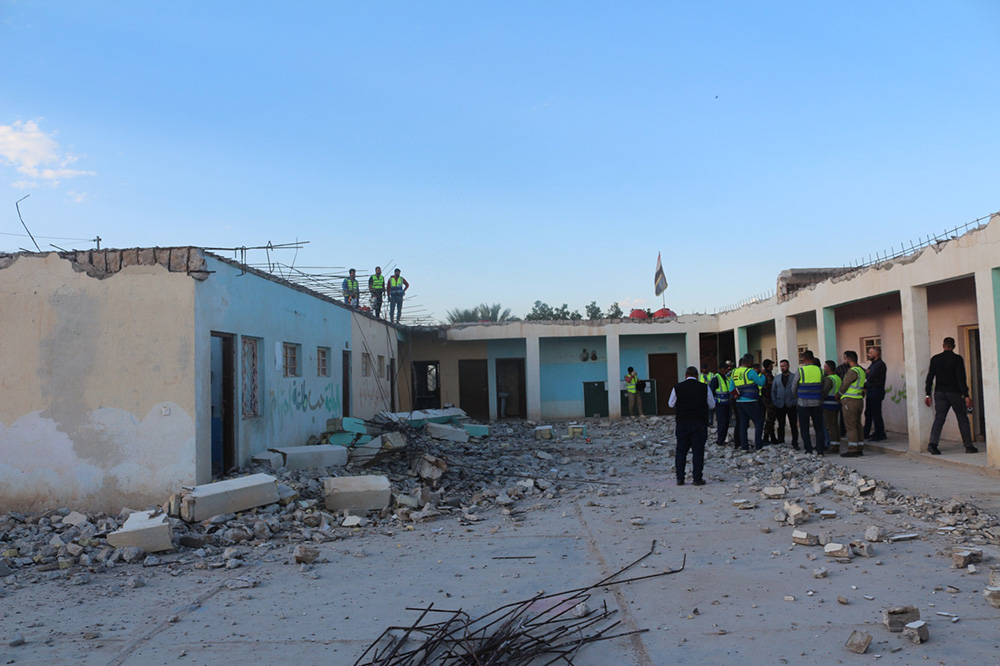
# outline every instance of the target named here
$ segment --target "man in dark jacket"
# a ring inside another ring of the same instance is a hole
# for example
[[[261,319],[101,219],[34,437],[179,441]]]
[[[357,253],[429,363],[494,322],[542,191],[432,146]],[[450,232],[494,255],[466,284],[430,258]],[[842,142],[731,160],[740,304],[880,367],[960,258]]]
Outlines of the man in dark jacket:
[[[692,452],[692,472],[693,484],[699,486],[705,484],[703,474],[704,452],[708,434],[708,413],[716,406],[712,390],[698,379],[698,369],[692,365],[686,369],[685,380],[674,386],[669,397],[668,405],[675,409],[675,431],[677,439],[675,462],[677,486],[684,485],[687,453]]]
[[[866,371],[865,390],[865,406],[863,432],[865,440],[875,442],[887,440],[882,412],[882,403],[884,399],[887,368],[881,356],[881,347],[873,346],[868,349],[867,354],[870,364]]]
[[[954,353],[955,341],[951,336],[943,339],[943,351],[932,357],[925,385],[925,405],[932,406],[932,396],[935,410],[935,417],[931,430],[928,451],[934,455],[940,455],[938,444],[944,423],[950,409],[955,413],[966,453],[977,453],[978,449],[973,444],[967,411],[972,405],[966,378],[965,366],[962,357]]]
[[[786,417],[789,424],[792,440],[791,444],[794,449],[799,450],[799,440],[795,384],[790,369],[789,361],[784,359],[779,362],[780,373],[773,381],[771,389],[772,402],[775,409],[777,424],[777,433],[776,437],[777,443],[784,443],[785,423]]]

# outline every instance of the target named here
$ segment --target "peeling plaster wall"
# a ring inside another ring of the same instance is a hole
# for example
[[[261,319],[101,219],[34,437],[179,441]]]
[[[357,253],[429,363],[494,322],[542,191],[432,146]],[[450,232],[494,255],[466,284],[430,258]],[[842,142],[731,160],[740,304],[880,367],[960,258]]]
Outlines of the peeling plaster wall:
[[[51,253],[8,256],[0,275],[0,436],[0,511],[72,505],[87,508],[116,510],[127,504],[140,506],[161,500],[180,485],[195,481],[193,303],[195,279],[160,265],[128,265],[97,280],[76,263]]]
[[[396,331],[381,320],[357,313],[353,313],[351,326],[352,358],[352,415],[361,418],[370,419],[380,412],[389,410],[391,405],[390,395],[391,383],[389,375],[391,360],[396,358],[397,340]],[[366,377],[362,371],[362,353],[369,353],[372,362],[371,373]],[[384,359],[384,365],[380,373],[378,360],[380,356]]]

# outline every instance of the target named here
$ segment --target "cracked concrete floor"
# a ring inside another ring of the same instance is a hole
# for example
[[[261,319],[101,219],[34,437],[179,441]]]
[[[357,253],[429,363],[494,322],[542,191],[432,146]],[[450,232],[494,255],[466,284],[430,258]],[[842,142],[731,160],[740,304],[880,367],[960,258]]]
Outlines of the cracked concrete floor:
[[[272,543],[238,570],[205,570],[127,565],[93,577],[87,585],[69,585],[65,578],[4,586],[0,616],[0,664],[200,664],[243,663],[352,664],[384,627],[413,623],[418,615],[406,607],[460,608],[477,615],[513,601],[593,584],[644,554],[656,539],[655,552],[627,574],[633,576],[687,566],[678,574],[595,590],[590,606],[604,602],[620,611],[621,630],[642,629],[644,633],[587,646],[573,660],[579,665],[858,663],[880,656],[879,663],[1000,664],[1000,609],[991,608],[981,595],[989,566],[997,564],[996,547],[974,575],[952,568],[943,551],[956,541],[937,533],[932,524],[873,508],[871,513],[852,514],[849,501],[827,492],[815,498],[817,507],[838,509],[838,519],[808,522],[805,527],[831,531],[838,540],[860,539],[868,525],[921,533],[919,540],[874,544],[875,556],[840,564],[824,558],[821,547],[792,546],[791,530],[773,521],[774,508],[783,504],[734,487],[742,478],[711,454],[706,466],[709,485],[675,487],[667,454],[650,463],[647,453],[623,453],[612,486],[588,485],[557,499],[521,500],[511,516],[492,510],[484,521],[464,526],[452,517],[391,531],[381,527],[349,531],[349,537],[319,545],[322,560],[304,572],[292,562],[293,543]],[[876,455],[851,463],[906,480],[928,474],[963,495],[996,493],[997,480],[957,470],[921,468],[916,462]],[[881,625],[883,607],[915,604],[930,627],[930,642],[916,646]],[[866,655],[852,653],[843,646],[854,628],[874,635]],[[250,577],[259,583],[252,589],[227,589],[227,580]],[[739,496],[755,500],[758,508],[740,511],[731,501]],[[7,646],[14,632],[24,635],[25,645]],[[829,578],[814,579],[813,568],[827,567]],[[147,585],[130,589],[127,580],[142,576]],[[936,612],[954,613],[960,620],[954,623]]]

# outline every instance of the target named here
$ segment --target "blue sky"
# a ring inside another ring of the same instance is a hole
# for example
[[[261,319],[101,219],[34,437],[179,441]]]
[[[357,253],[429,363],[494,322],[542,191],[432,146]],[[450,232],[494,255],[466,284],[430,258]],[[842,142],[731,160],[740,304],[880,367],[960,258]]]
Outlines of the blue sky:
[[[25,194],[21,213],[42,247],[86,248],[97,234],[110,247],[189,245],[232,247],[308,240],[307,247],[271,256],[314,273],[399,266],[412,286],[406,307],[413,316],[441,320],[449,309],[498,302],[522,317],[536,299],[582,311],[588,303],[659,308],[652,286],[657,252],[662,252],[667,279],[666,305],[679,312],[711,311],[773,288],[778,272],[789,267],[837,266],[1000,209],[1000,4],[992,0],[961,2],[144,2],[0,2],[0,251],[30,248],[13,203]]]

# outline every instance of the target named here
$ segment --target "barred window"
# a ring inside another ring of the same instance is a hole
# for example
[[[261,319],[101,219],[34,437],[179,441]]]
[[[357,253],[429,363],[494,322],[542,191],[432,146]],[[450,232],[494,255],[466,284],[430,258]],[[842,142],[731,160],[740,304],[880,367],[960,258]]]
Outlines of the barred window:
[[[362,353],[362,376],[366,377],[371,376],[372,368],[372,360],[371,355],[367,353]]]
[[[283,343],[283,377],[297,377],[301,375],[299,361],[299,355],[300,345],[292,343]]]
[[[243,418],[255,418],[260,416],[260,398],[259,361],[260,339],[243,336],[242,341],[241,357],[242,413]]]
[[[317,377],[326,377],[330,376],[329,371],[329,348],[323,347],[317,347]]]

